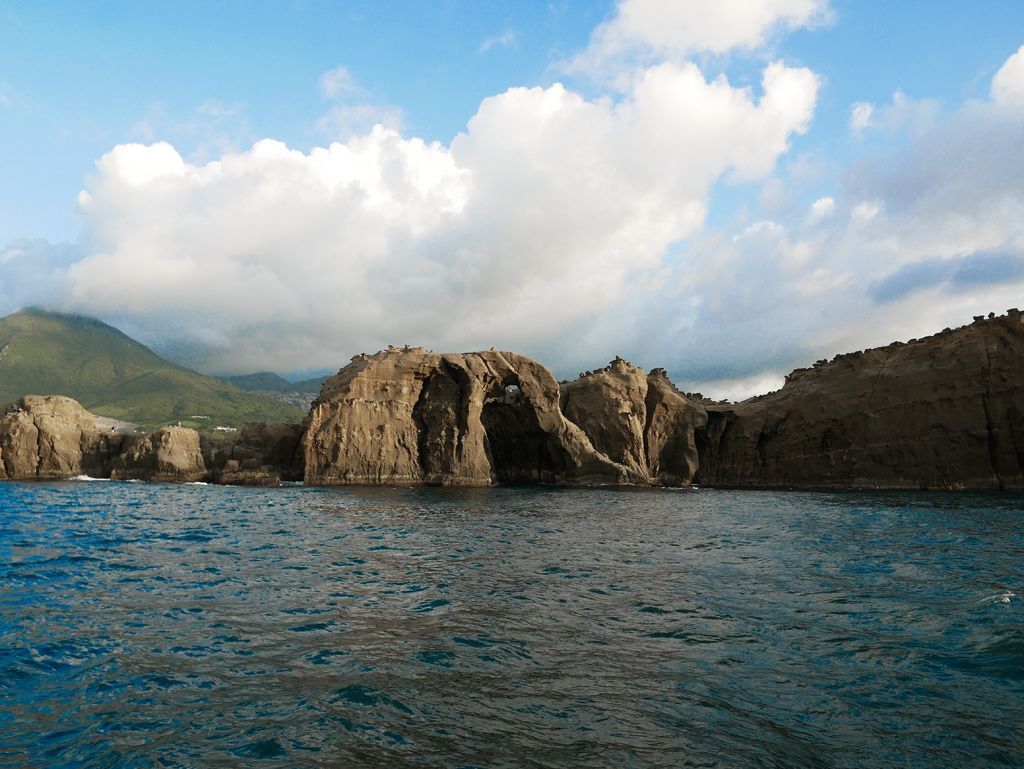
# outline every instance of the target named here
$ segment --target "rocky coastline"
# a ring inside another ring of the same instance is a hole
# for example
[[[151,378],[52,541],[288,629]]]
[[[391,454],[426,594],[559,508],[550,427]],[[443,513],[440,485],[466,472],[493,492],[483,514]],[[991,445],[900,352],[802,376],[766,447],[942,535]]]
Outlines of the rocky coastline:
[[[446,355],[408,346],[359,356],[326,381],[302,425],[253,424],[230,436],[212,436],[182,427],[164,427],[145,434],[118,432],[97,425],[96,418],[70,397],[29,395],[0,409],[0,480],[55,479],[79,476],[145,481],[272,485],[294,480],[317,486],[356,484],[479,486],[519,483],[805,488],[1024,489],[1024,315],[1014,308],[1002,316],[978,317],[969,325],[917,340],[842,355],[793,372],[780,390],[739,403],[717,403],[678,391],[661,368],[647,373],[618,357],[606,367],[561,384],[541,365],[516,353],[493,351]]]

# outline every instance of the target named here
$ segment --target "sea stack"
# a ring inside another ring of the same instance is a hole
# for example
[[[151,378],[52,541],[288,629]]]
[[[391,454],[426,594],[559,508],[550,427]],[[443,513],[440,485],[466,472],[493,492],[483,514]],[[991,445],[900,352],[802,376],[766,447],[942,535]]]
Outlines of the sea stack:
[[[305,482],[309,485],[426,483],[457,486],[477,486],[504,483],[646,483],[648,479],[634,468],[616,461],[594,448],[582,429],[564,417],[559,407],[559,384],[543,366],[518,354],[494,351],[459,354],[439,354],[421,348],[393,348],[368,356],[358,356],[325,384],[310,413],[305,434]]]

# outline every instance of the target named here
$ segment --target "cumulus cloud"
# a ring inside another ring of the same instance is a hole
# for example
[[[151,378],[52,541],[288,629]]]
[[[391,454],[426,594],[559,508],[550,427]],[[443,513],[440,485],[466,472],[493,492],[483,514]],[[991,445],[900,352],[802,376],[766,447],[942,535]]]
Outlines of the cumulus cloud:
[[[832,216],[835,210],[835,200],[831,197],[822,197],[812,203],[809,214],[811,221],[818,221]]]
[[[832,15],[827,0],[720,0],[710,3],[693,0],[622,0],[611,19],[597,27],[587,48],[571,60],[568,66],[572,70],[601,75],[632,57],[645,61],[655,59],[676,61],[699,53],[724,54],[734,50],[749,51],[765,46],[773,36],[785,31],[827,22]]]
[[[895,93],[891,104],[875,105],[865,127],[886,133],[886,143],[862,142],[863,157],[835,177],[809,174],[799,158],[779,168],[795,137],[810,127],[820,83],[814,72],[778,61],[763,65],[759,87],[739,87],[680,58],[694,46],[679,29],[671,44],[633,32],[629,46],[661,61],[630,61],[616,87],[590,97],[563,85],[511,89],[483,100],[461,133],[448,143],[426,142],[379,121],[306,152],[269,139],[204,160],[183,157],[172,143],[120,144],[102,157],[78,202],[84,224],[83,253],[50,258],[43,247],[18,244],[0,253],[0,302],[21,304],[49,280],[59,306],[117,319],[152,342],[186,339],[200,355],[192,361],[209,372],[334,368],[356,352],[407,342],[442,349],[506,348],[535,356],[565,376],[622,353],[644,366],[664,365],[681,385],[722,398],[776,387],[787,370],[839,352],[920,335],[1019,303],[1024,283],[1024,140],[1016,98],[1022,52],[1012,55],[993,78],[990,96],[941,111],[935,102]],[[731,42],[703,43],[712,52],[762,46],[777,30],[814,22],[827,10],[823,3],[757,5],[757,20],[728,32]],[[726,226],[706,227],[714,188],[751,182],[773,191],[771,210],[739,211]],[[370,100],[346,70],[334,70],[319,83],[330,108],[354,108]],[[608,25],[655,6],[626,0]],[[647,30],[641,21],[622,21],[623,28]]]
[[[666,63],[646,69],[623,99],[589,99],[559,84],[544,88],[515,88],[484,100],[464,131],[447,146],[406,137],[385,127],[305,153],[268,139],[204,164],[188,163],[170,144],[120,145],[99,160],[93,181],[79,199],[90,255],[69,269],[71,304],[87,312],[117,313],[158,328],[185,314],[202,333],[207,369],[302,368],[337,365],[347,355],[391,342],[421,342],[444,349],[500,345],[541,353],[546,338],[601,314],[635,288],[661,279],[667,249],[701,230],[711,186],[724,177],[748,181],[768,174],[795,134],[806,130],[813,113],[819,81],[810,71],[776,62],[765,67],[760,92],[735,87],[722,77],[708,81],[696,65]]]
[[[1018,108],[1024,108],[1024,45],[1022,45],[1004,64],[994,77],[991,86],[991,96],[994,102],[1003,106]]]
[[[971,316],[1021,305],[1024,288],[1024,139],[1019,114],[994,98],[967,101],[942,115],[931,109],[906,108],[906,120],[893,122],[888,142],[849,167],[842,178],[830,180],[830,195],[769,217],[762,211],[741,212],[725,227],[703,229],[685,243],[668,250],[667,268],[657,285],[634,283],[630,295],[596,319],[574,330],[575,347],[600,360],[621,349],[645,366],[666,365],[679,385],[717,397],[741,397],[776,386],[784,372],[835,354],[925,335],[970,321]],[[784,169],[772,175],[786,185],[821,184],[821,179],[802,180]],[[904,97],[903,106],[928,102]],[[563,359],[572,359],[573,350],[562,350]]]

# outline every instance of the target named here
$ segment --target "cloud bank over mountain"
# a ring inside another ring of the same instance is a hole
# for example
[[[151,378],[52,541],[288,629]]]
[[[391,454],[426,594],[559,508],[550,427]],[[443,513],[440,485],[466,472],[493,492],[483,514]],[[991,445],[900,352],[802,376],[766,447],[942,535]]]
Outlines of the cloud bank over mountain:
[[[356,131],[345,139],[303,152],[270,138],[200,163],[167,143],[119,144],[102,156],[78,200],[84,235],[74,248],[15,243],[0,252],[0,310],[35,302],[118,320],[157,344],[173,337],[192,346],[192,362],[209,371],[293,370],[337,367],[355,353],[407,342],[453,351],[494,346],[525,352],[569,375],[621,353],[645,366],[664,365],[680,381],[734,397],[770,388],[792,367],[827,354],[962,324],[973,313],[1019,305],[1024,275],[1024,46],[992,77],[990,96],[945,108],[896,92],[891,104],[851,104],[851,141],[869,143],[883,132],[887,140],[823,183],[790,148],[812,125],[823,80],[810,68],[771,59],[770,41],[792,29],[829,23],[831,9],[816,0],[782,0],[760,4],[722,3],[702,14],[693,3],[625,0],[566,68],[586,76],[591,85],[511,88],[481,101],[463,131],[445,144],[401,133],[397,120]],[[690,58],[700,55],[762,57],[757,85],[733,82]],[[711,227],[707,219],[721,189],[760,185],[760,205]],[[361,93],[346,69],[327,71],[319,84],[327,100]]]

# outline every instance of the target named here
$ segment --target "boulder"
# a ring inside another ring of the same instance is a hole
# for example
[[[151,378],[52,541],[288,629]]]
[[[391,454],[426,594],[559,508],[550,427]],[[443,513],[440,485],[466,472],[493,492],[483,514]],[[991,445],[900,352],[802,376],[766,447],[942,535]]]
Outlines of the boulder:
[[[140,480],[164,482],[190,482],[206,480],[207,471],[200,445],[200,435],[194,430],[182,427],[162,427],[144,435],[130,438],[125,449],[112,463],[110,477],[119,480]]]
[[[100,430],[96,425],[93,415],[72,399],[66,397],[28,395],[0,410],[0,477],[11,479],[49,479],[70,477],[81,474],[105,476],[111,459],[122,447],[125,436]]]

